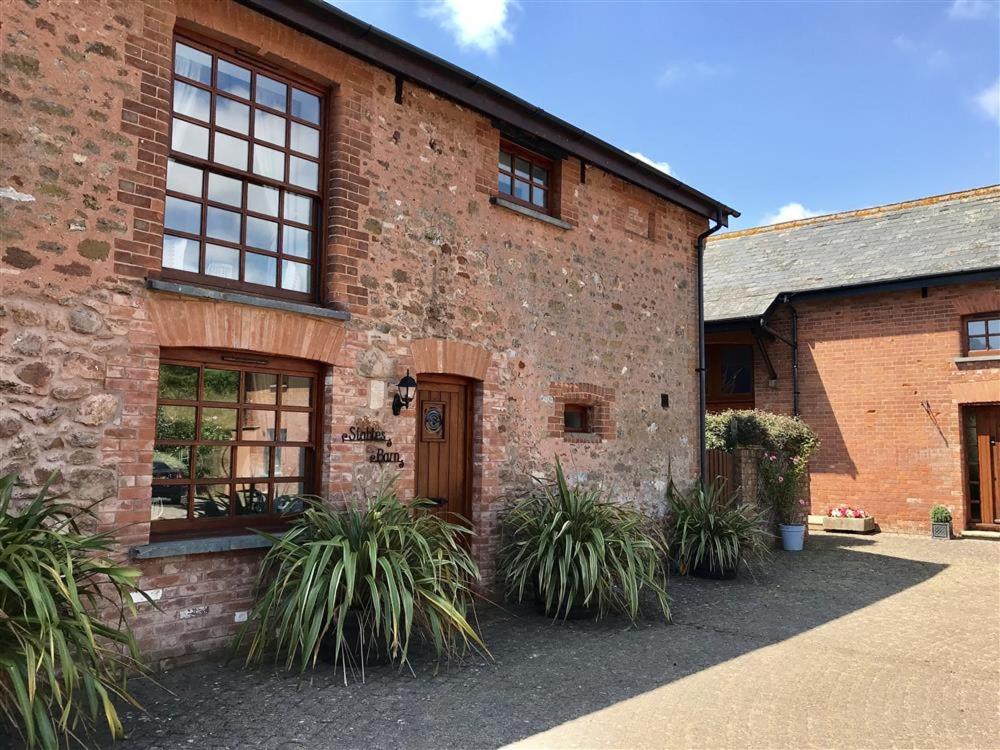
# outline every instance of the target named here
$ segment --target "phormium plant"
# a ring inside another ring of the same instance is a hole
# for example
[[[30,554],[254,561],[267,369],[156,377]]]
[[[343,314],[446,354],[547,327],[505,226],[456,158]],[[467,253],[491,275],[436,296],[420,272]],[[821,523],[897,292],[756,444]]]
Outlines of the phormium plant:
[[[500,577],[508,597],[521,601],[526,597],[538,597],[547,615],[555,619],[567,617],[574,608],[587,608],[597,620],[612,612],[627,615],[634,623],[640,610],[640,593],[645,589],[655,594],[663,617],[670,619],[664,563],[667,555],[665,540],[655,522],[636,508],[611,502],[596,488],[570,487],[557,459],[554,485],[542,484],[533,492],[515,502],[501,521],[503,539],[499,565]]]
[[[764,564],[769,557],[769,540],[771,536],[766,530],[766,511],[744,502],[724,492],[724,482],[718,481],[707,486],[697,483],[685,492],[680,492],[672,482],[668,490],[668,501],[671,507],[669,519],[671,553],[682,573],[706,573],[719,576],[736,573],[742,562],[751,570]]]
[[[140,670],[137,649],[124,614],[134,610],[131,597],[141,572],[134,568],[120,566],[109,557],[115,545],[111,533],[85,533],[80,526],[93,518],[92,510],[57,501],[58,497],[46,497],[52,478],[20,512],[13,512],[12,499],[17,477],[9,475],[0,478],[0,714],[19,732],[27,746],[53,749],[71,741],[84,742],[101,723],[116,737],[122,732],[115,699],[137,705],[128,691],[127,675]]]
[[[322,651],[344,670],[345,683],[348,669],[359,669],[363,680],[366,664],[381,659],[406,665],[414,633],[430,643],[439,657],[460,655],[472,647],[487,650],[468,618],[472,610],[472,584],[480,574],[465,544],[470,530],[430,512],[433,504],[417,499],[408,505],[400,501],[391,483],[386,483],[371,497],[343,508],[330,508],[314,498],[283,536],[263,533],[273,544],[263,562],[258,581],[258,599],[234,647],[249,639],[246,664],[260,661],[270,649],[288,670],[297,665],[301,671],[314,666]]]

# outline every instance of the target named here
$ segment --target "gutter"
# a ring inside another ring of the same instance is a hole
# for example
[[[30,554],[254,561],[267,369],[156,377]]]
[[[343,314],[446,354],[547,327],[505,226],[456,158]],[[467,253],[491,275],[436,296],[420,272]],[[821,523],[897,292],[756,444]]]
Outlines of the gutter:
[[[412,82],[496,120],[535,136],[560,149],[688,210],[727,226],[729,217],[739,217],[739,212],[639,160],[620,149],[467,71],[335,8],[321,0],[236,0],[242,5],[402,78]]]
[[[706,484],[707,458],[706,435],[706,353],[704,307],[704,254],[706,249],[708,237],[719,230],[724,226],[724,216],[719,215],[714,219],[715,225],[697,236],[697,285],[698,293],[697,297],[698,317],[698,365],[697,369],[699,385],[699,406],[698,410],[699,428],[699,474],[702,484]]]

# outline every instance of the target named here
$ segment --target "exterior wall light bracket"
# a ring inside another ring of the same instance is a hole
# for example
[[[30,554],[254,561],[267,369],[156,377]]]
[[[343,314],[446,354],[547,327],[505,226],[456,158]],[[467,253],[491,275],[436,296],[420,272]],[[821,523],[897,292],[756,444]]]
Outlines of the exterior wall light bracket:
[[[392,404],[392,412],[394,416],[398,416],[402,410],[407,408],[414,399],[417,387],[417,381],[410,374],[407,368],[406,375],[399,382],[397,386],[397,392],[394,396]]]

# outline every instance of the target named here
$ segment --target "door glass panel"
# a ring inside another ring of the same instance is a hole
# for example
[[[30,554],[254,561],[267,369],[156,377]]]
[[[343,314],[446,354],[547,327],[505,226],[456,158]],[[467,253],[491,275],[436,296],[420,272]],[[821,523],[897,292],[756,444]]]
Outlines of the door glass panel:
[[[296,406],[305,407],[311,405],[311,400],[312,378],[297,376],[284,376],[284,387],[282,393],[282,406]]]
[[[204,368],[204,400],[209,401],[234,402],[238,401],[239,383],[239,371]]]
[[[243,413],[243,423],[241,440],[248,441],[275,441],[275,430],[276,416],[275,411],[255,409],[246,409]]]
[[[278,446],[275,450],[275,476],[284,477],[299,477],[306,475],[306,448],[300,447]]]
[[[282,411],[282,417],[281,428],[282,439],[291,442],[308,442],[310,438],[310,427],[311,415],[307,412],[298,412]]]

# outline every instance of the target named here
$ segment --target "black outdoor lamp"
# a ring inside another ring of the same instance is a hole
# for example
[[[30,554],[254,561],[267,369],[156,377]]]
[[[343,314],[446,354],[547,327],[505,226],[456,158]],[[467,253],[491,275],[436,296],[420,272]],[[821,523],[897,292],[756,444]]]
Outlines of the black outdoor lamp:
[[[401,410],[407,408],[414,399],[417,387],[417,382],[410,374],[408,368],[406,374],[398,383],[397,390],[392,403],[392,413],[396,416],[400,415]]]

